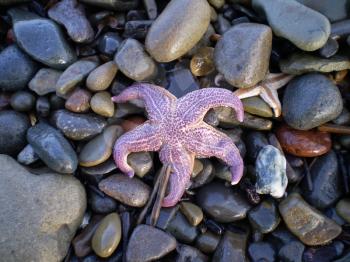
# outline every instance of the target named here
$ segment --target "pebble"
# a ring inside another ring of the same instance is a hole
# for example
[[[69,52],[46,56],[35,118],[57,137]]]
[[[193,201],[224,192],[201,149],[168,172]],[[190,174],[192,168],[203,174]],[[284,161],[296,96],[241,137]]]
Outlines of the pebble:
[[[29,143],[33,148],[35,152],[39,157],[48,167],[57,172],[62,173],[73,173],[77,169],[78,161],[77,157],[75,152],[70,144],[59,131],[45,123],[39,123],[29,129],[27,133],[27,139]]]
[[[271,262],[275,261],[276,257],[276,253],[273,247],[270,243],[266,242],[254,242],[256,243],[251,243],[248,248],[248,253],[251,259],[251,262],[260,262],[262,261]]]
[[[134,152],[130,154],[129,153],[127,160],[128,163],[132,168],[137,176],[141,178],[150,173],[153,169],[153,160],[151,155],[150,152]]]
[[[81,140],[88,139],[102,132],[107,123],[104,119],[98,116],[90,114],[78,114],[70,112],[66,110],[58,110],[53,113],[51,120],[54,124],[60,131],[64,133],[65,136],[73,140]]]
[[[272,41],[272,32],[269,27],[261,24],[251,23],[241,23],[231,28],[226,32],[223,35],[216,45],[214,53],[214,59],[217,70],[222,74],[227,82],[236,87],[243,88],[252,87],[265,78],[269,65],[269,59],[271,51]]]
[[[280,221],[280,217],[277,208],[275,204],[272,200],[266,200],[260,203],[260,204],[249,211],[248,216],[249,221],[253,227],[254,228],[258,230],[262,233],[264,234],[272,232],[278,225]]]
[[[256,159],[261,149],[266,146],[270,144],[269,143],[264,133],[257,131],[252,131],[248,133],[245,140],[246,144],[247,152],[247,157],[249,157],[249,159],[255,162]]]
[[[0,154],[17,155],[26,145],[26,134],[27,130],[30,126],[29,120],[27,116],[21,113],[11,110],[4,110],[0,112]]]
[[[326,217],[316,209],[311,206],[306,202],[302,198],[298,193],[292,193],[285,199],[279,204],[280,213],[285,223],[291,232],[295,235],[305,244],[310,246],[321,245],[326,244],[338,236],[342,231],[341,227],[332,220]]]
[[[231,23],[221,14],[220,13],[217,17],[216,22],[214,25],[217,33],[221,35],[223,34],[230,29],[231,25]]]
[[[93,5],[93,6],[97,6],[108,9],[119,11],[123,11],[135,9],[138,6],[139,2],[138,0],[111,0],[107,1],[103,0],[81,0],[81,2],[82,2]]]
[[[53,20],[58,23],[63,25],[67,31],[70,38],[74,41],[78,43],[87,43],[91,42],[94,38],[94,31],[91,26],[90,23],[86,17],[85,13],[84,6],[79,3],[75,0],[64,0],[57,3],[48,10],[48,16]]]
[[[244,111],[249,113],[253,115],[256,115],[261,117],[265,117],[270,118],[268,117],[273,117],[273,113],[270,106],[263,100],[259,97],[255,96],[257,97],[253,97],[242,99],[243,107],[244,107]]]
[[[60,77],[62,73],[63,72],[54,69],[48,68],[41,68],[35,75],[31,80],[28,85],[29,88],[33,91],[40,96],[42,96],[51,93],[56,92],[56,83]]]
[[[116,139],[122,134],[122,127],[115,125],[111,125],[113,126],[106,127],[103,132],[92,139],[86,144],[82,148],[79,155],[79,166],[90,167],[98,165],[104,162],[111,156],[113,147]]]
[[[329,245],[320,247],[310,247],[305,250],[303,256],[303,261],[306,262],[325,262],[332,261],[332,262],[343,253],[344,247],[344,243],[339,241],[335,241]]]
[[[301,242],[297,241],[292,241],[290,242],[285,244],[278,252],[278,257],[281,261],[290,262],[302,262],[302,258],[305,247]]]
[[[91,184],[96,185],[108,174],[117,169],[115,162],[111,159],[110,159],[100,164],[93,167],[81,167],[80,170],[81,170],[83,175]]]
[[[257,176],[255,185],[257,193],[262,194],[269,194],[276,198],[281,198],[284,194],[288,184],[288,179],[286,173],[286,160],[283,154],[280,150],[273,146],[268,145],[261,149],[257,157],[255,164],[256,172],[256,176]]]
[[[122,43],[114,57],[114,61],[117,65],[118,69],[125,75],[130,78],[136,81],[150,80],[157,75],[157,66],[155,62],[146,52],[142,44],[136,40],[129,38]]]
[[[193,243],[196,238],[198,235],[198,229],[190,224],[185,216],[180,212],[176,212],[174,216],[170,221],[166,228],[166,231],[176,238],[179,242],[189,244]]]
[[[79,83],[93,70],[98,66],[98,63],[94,62],[95,61],[83,60],[79,60],[73,64],[68,67],[62,74],[59,78],[56,83],[56,94],[60,96],[64,96],[74,89],[75,86]]]
[[[219,236],[209,231],[206,231],[206,232],[199,235],[196,240],[196,247],[202,251],[202,252],[207,253],[209,254],[214,252],[219,244],[220,238]]]
[[[24,53],[15,45],[11,45],[3,49],[0,53],[0,90],[11,91],[15,91],[23,89],[28,83],[37,70],[37,65],[29,56]]]
[[[152,20],[133,20],[135,21],[130,21],[126,22],[124,29],[123,37],[126,38],[132,38],[142,40],[145,38],[153,22]]]
[[[273,31],[276,36],[282,37],[290,41],[300,49],[307,51],[314,51],[322,47],[326,42],[330,34],[330,22],[325,16],[301,4],[294,0],[253,0],[252,5],[255,11],[264,16],[267,20]]]
[[[126,261],[131,262],[138,262],[140,261],[145,262],[157,260],[161,258],[171,252],[177,247],[177,243],[174,237],[167,233],[161,230],[151,226],[145,225],[138,225],[134,230],[131,236],[127,247],[126,256]]]
[[[288,84],[283,97],[283,116],[288,125],[296,129],[303,130],[311,129],[334,119],[342,112],[343,106],[341,95],[337,87],[326,76],[315,73],[311,73],[309,74],[303,75],[294,79]]]
[[[25,91],[18,91],[11,96],[11,101],[10,103],[13,109],[20,112],[24,112],[29,111],[34,107],[35,103],[35,96],[30,93],[31,92]]]
[[[84,187],[81,184],[74,176],[62,175],[52,172],[47,173],[43,172],[37,175],[28,171],[10,157],[5,155],[0,155],[0,208],[2,211],[0,214],[0,232],[2,243],[0,246],[0,254],[8,261],[62,261],[67,254],[71,241],[83,219],[86,207],[86,199]],[[22,226],[17,226],[19,222]]]
[[[209,159],[202,159],[200,160],[203,165],[203,169],[197,176],[192,179],[192,183],[190,188],[193,189],[198,188],[210,182],[214,179],[215,176],[214,167],[212,163]]]
[[[92,239],[91,244],[93,250],[98,256],[103,258],[111,256],[118,246],[120,242],[122,235],[122,229],[120,217],[117,213],[111,213],[102,219],[93,235]]]
[[[101,91],[94,94],[91,99],[90,104],[92,111],[99,115],[106,117],[112,117],[114,114],[114,104],[111,98],[111,96],[109,92],[105,91]]]
[[[225,187],[222,183],[217,182],[213,182],[200,188],[199,189],[196,195],[197,204],[210,216],[217,222],[227,223],[237,221],[245,218],[250,208],[249,204],[244,197],[239,194],[239,192],[229,187]]]
[[[173,219],[177,213],[179,209],[179,205],[175,205],[175,206],[167,208],[161,208],[160,211],[159,217],[156,224],[156,227],[160,229],[165,230],[168,228],[169,224]],[[148,218],[148,221],[150,221],[150,215]]]
[[[342,218],[348,223],[350,223],[350,199],[346,198],[339,200],[336,206],[336,211],[338,215]]]
[[[337,40],[337,39],[330,37],[327,41],[325,45],[320,49],[319,50],[319,55],[325,58],[329,58],[333,56],[338,52],[339,48],[339,44]]]
[[[209,3],[217,9],[219,9],[223,7],[225,3],[225,0],[208,0]]]
[[[89,196],[88,201],[88,203],[94,213],[101,214],[107,214],[116,211],[116,210],[118,206],[117,201],[112,198],[95,189],[98,193],[93,190],[90,190],[88,196]]]
[[[138,178],[134,177],[132,179],[123,174],[118,174],[107,177],[107,178],[102,180],[99,184],[100,190],[115,199],[126,205],[134,207],[141,207],[145,205],[150,195],[150,190],[149,186],[144,183]]]
[[[177,262],[187,262],[191,261],[202,262],[207,262],[209,258],[197,249],[191,246],[181,244],[177,249],[177,253],[178,253],[175,260]]]
[[[208,75],[213,72],[214,72],[215,68],[214,61],[214,48],[210,47],[201,47],[193,56],[190,63],[190,68],[193,75],[198,76],[204,76]]]
[[[303,182],[304,189],[303,191],[303,195],[306,201],[313,206],[318,209],[323,209],[327,208],[331,206],[342,196],[343,192],[343,181],[340,175],[338,165],[337,157],[335,151],[330,151],[330,152],[318,158],[313,164],[310,171],[312,184],[313,185],[312,190],[306,190],[307,186],[307,182],[305,178]]]
[[[340,55],[335,55],[329,58],[324,58],[313,55],[302,53],[294,53],[286,59],[280,61],[280,68],[283,73],[289,74],[298,75],[310,72],[319,72],[326,73],[335,71],[339,71],[347,69],[350,69],[350,61],[348,57]]]
[[[206,0],[194,0],[190,1],[182,0],[172,0],[156,19],[149,30],[145,42],[146,48],[153,58],[159,62],[170,62],[184,55],[197,44],[205,33],[210,23],[210,7]]]
[[[118,33],[114,32],[107,32],[101,36],[98,41],[98,45],[97,47],[100,52],[106,55],[110,56],[114,55],[116,51],[117,51],[123,40],[119,35]]]
[[[200,207],[190,202],[181,202],[180,207],[181,212],[185,215],[188,221],[192,226],[196,226],[201,223],[201,222],[203,219],[203,212]]]
[[[105,90],[109,87],[113,80],[117,72],[117,68],[116,64],[112,61],[106,63],[101,65],[92,71],[89,75],[86,81],[86,87],[92,91],[101,91]]]
[[[167,90],[178,98],[179,98],[193,91],[198,90],[199,90],[199,86],[192,74],[190,70],[184,68],[180,68],[172,71],[167,74],[168,78],[168,83]]]
[[[66,40],[64,35],[59,26],[54,22],[48,19],[42,18],[31,13],[17,9],[11,9],[9,13],[13,21],[13,31],[16,41],[20,48],[24,50],[28,54],[35,60],[55,69],[63,69],[73,63],[76,59],[75,53]]]
[[[193,169],[191,174],[191,178],[195,178],[203,169],[204,167],[202,161],[198,159],[196,159],[195,158],[194,163]]]
[[[194,47],[189,50],[186,55],[190,57],[194,55],[198,52],[198,50],[204,47],[207,47],[211,45],[211,41],[210,39],[213,34],[215,34],[215,30],[213,26],[210,23],[205,33],[201,39],[196,43]]]
[[[48,116],[50,112],[50,108],[51,106],[49,102],[48,97],[42,97],[44,96],[37,98],[35,108],[38,115],[39,116],[44,117],[48,117]]]
[[[77,88],[71,93],[65,103],[65,108],[70,111],[76,113],[85,113],[90,109],[90,105],[91,93],[87,90],[79,88]]]
[[[29,143],[27,146],[25,146],[17,156],[17,161],[22,164],[25,165],[29,165],[33,163],[38,160],[39,160],[39,158],[35,152],[33,148]]]

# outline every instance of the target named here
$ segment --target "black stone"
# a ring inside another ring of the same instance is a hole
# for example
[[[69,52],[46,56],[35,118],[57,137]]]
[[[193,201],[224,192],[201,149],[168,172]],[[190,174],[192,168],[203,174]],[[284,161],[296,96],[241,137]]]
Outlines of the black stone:
[[[268,233],[274,230],[278,225],[280,221],[280,217],[275,203],[273,200],[266,200],[262,202],[256,207],[255,207],[249,211],[248,216],[249,220],[253,227],[254,228],[258,230],[262,233]]]
[[[39,116],[43,117],[47,117],[49,115],[50,111],[50,106],[49,99],[46,97],[42,96],[38,98],[36,102],[36,112],[37,112]]]
[[[302,258],[305,247],[300,241],[293,241],[286,244],[279,250],[278,255],[279,259],[284,262],[302,262]]]
[[[107,32],[99,38],[98,43],[98,50],[102,53],[109,56],[113,56],[118,49],[121,44],[123,40],[119,35],[118,33],[114,32]]]
[[[251,259],[251,262],[262,262],[260,261],[269,262],[274,262],[276,258],[276,253],[274,249],[270,243],[266,242],[256,242],[251,244],[250,244],[248,248],[248,253]]]
[[[89,195],[88,202],[93,212],[101,214],[107,214],[113,212],[117,209],[117,202],[112,198],[108,196],[101,192],[98,192],[101,194],[99,194],[93,190],[89,189]],[[98,191],[97,187],[95,190]]]
[[[199,86],[195,80],[190,70],[186,69],[176,69],[168,73],[168,83],[169,83],[167,88],[169,92],[170,92],[178,98],[182,97],[188,93],[199,89]]]
[[[186,218],[181,212],[177,212],[175,216],[169,223],[166,230],[170,233],[179,241],[183,243],[190,244],[194,241],[198,234],[198,232],[197,228],[189,224],[188,220]]]
[[[323,57],[327,58],[331,57],[337,53],[339,48],[339,46],[338,41],[333,38],[329,38],[324,46],[319,50],[319,54]]]

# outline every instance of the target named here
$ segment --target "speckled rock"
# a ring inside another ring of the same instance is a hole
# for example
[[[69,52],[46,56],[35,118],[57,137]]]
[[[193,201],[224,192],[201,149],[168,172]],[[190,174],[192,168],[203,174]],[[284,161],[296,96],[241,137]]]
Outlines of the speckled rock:
[[[71,93],[65,103],[65,108],[72,112],[78,113],[82,113],[87,112],[90,108],[90,104],[91,94],[88,90],[77,88]]]
[[[117,72],[117,68],[116,64],[112,61],[106,63],[101,65],[92,71],[89,75],[86,81],[86,87],[92,91],[101,91],[107,89],[113,80]]]
[[[210,7],[207,1],[203,0],[193,0],[189,1],[185,0],[172,0],[154,22],[148,32],[145,43],[147,51],[151,54],[153,58],[159,62],[170,62],[180,57],[185,54],[199,42],[209,26],[210,18]]]
[[[242,23],[233,27],[223,34],[222,38],[218,42],[215,47],[214,58],[217,70],[223,75],[227,82],[236,87],[245,88],[253,86],[265,78],[269,65],[269,59],[271,51],[272,41],[272,32],[269,27],[261,24],[249,23]]]
[[[35,75],[31,80],[28,85],[29,88],[40,96],[48,94],[56,91],[56,83],[63,72],[49,68],[41,68]]]

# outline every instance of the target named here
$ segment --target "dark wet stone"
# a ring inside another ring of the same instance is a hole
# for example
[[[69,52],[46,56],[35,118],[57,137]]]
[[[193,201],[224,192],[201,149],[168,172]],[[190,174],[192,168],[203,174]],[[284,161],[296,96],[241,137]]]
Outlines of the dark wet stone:
[[[129,241],[126,253],[126,261],[131,262],[135,262],[142,261],[146,262],[156,260],[164,256],[172,251],[177,247],[177,243],[174,237],[169,234],[162,231],[162,230],[146,225],[140,225],[135,228],[132,234]]]
[[[343,193],[343,189],[342,180],[339,173],[337,157],[334,151],[330,151],[329,153],[318,158],[317,159],[312,166],[311,171],[310,169],[312,183],[313,187],[311,191],[307,190],[307,183],[306,179],[303,180],[303,184],[304,188],[303,193],[304,199],[313,206],[319,209],[324,209],[332,205],[341,197]]]
[[[48,97],[39,97],[36,102],[35,109],[39,116],[46,117],[49,115],[50,111],[50,103]]]
[[[6,5],[4,6],[9,5],[21,3],[29,2],[29,0],[1,0],[0,3],[0,5]]]
[[[248,253],[250,257],[252,262],[258,262],[262,261],[267,262],[274,262],[276,258],[276,253],[273,247],[270,243],[266,242],[256,242],[251,244],[250,244],[248,248]]]
[[[48,15],[50,18],[58,23],[63,25],[66,29],[70,38],[74,41],[79,43],[83,43],[90,42],[94,39],[94,32],[85,14],[84,6],[77,2],[77,0],[64,0],[57,3],[48,10]]]
[[[331,26],[331,36],[334,37],[346,37],[349,35],[350,31],[350,19],[347,19],[345,20],[333,23]]]
[[[325,45],[319,50],[319,54],[323,57],[325,58],[329,58],[336,54],[338,52],[339,48],[339,44],[337,40],[333,38],[330,37],[327,41]]]
[[[32,77],[35,73],[37,69],[37,65],[29,56],[24,53],[15,45],[11,45],[1,51],[0,56],[0,90],[10,91],[14,91],[22,89],[26,86]]]
[[[98,193],[93,190],[89,191],[88,203],[94,213],[103,214],[107,214],[116,211],[116,210],[118,206],[116,201],[112,198],[102,193],[103,192]]]
[[[82,173],[84,178],[90,183],[94,185],[98,185],[99,182],[109,173],[113,171],[117,168],[115,163],[113,159],[110,159],[101,164],[91,167],[80,167],[80,169]]]
[[[190,244],[194,241],[198,234],[198,231],[196,227],[191,225],[186,218],[181,212],[177,212],[174,217],[169,223],[166,229],[169,233],[174,236],[177,240],[183,243]]]
[[[311,73],[293,79],[288,85],[285,91],[283,99],[283,115],[287,124],[296,129],[305,130],[311,129],[336,118],[342,111],[343,107],[342,99],[338,88],[326,76],[319,74]]]
[[[64,134],[64,135],[73,140],[79,140],[88,139],[102,132],[102,131],[106,125],[106,121],[101,117],[95,115],[89,114],[78,114],[70,112],[66,110],[59,110],[54,113],[52,117],[52,121],[58,129],[60,129]]]
[[[13,21],[13,31],[18,45],[34,59],[50,67],[60,69],[66,68],[76,60],[76,55],[65,39],[64,35],[58,25],[49,19],[45,19],[18,9],[11,9],[9,12]]]
[[[215,25],[214,24],[217,33],[222,35],[223,34],[230,29],[231,25],[231,23],[221,14],[220,13],[217,17],[217,19]]]
[[[117,50],[121,44],[123,40],[119,35],[118,33],[114,32],[107,32],[99,38],[98,43],[98,50],[102,53],[106,55],[110,56],[114,55]]]
[[[343,226],[346,222],[337,212],[335,207],[331,207],[331,208],[326,209],[324,212],[325,215],[329,218],[335,221],[338,225]]]
[[[39,160],[39,158],[35,152],[33,148],[29,143],[27,146],[26,145],[17,156],[17,161],[22,164],[27,165],[29,165],[33,163],[38,160]]]
[[[240,220],[245,218],[247,213],[250,208],[249,204],[238,191],[233,189],[229,187],[225,187],[222,183],[217,182],[213,182],[209,184],[204,186],[199,189],[196,195],[197,204],[202,207],[203,210],[217,221],[220,222],[226,223],[235,221]]]
[[[178,253],[175,260],[177,262],[205,262],[209,261],[208,257],[201,252],[197,249],[191,246],[187,245],[180,245],[177,249],[177,253]]]
[[[303,262],[327,262],[334,261],[335,257],[336,258],[340,256],[344,249],[344,245],[341,241],[336,241],[331,244],[326,246],[314,248],[315,247],[310,247],[306,249],[303,255]]]
[[[161,208],[158,220],[156,224],[156,227],[162,229],[162,230],[166,230],[169,225],[170,221],[174,218],[179,209],[179,207],[177,204],[176,206],[168,208]],[[146,218],[149,220],[150,217]]]
[[[274,230],[278,225],[280,221],[280,217],[275,203],[271,200],[266,200],[262,202],[256,207],[255,207],[248,212],[248,218],[253,227],[261,232],[265,234],[270,232]]]
[[[49,98],[51,108],[54,112],[54,110],[63,109],[65,105],[65,101],[64,99],[60,97],[55,94],[51,94]]]
[[[348,252],[341,257],[341,258],[334,260],[332,261],[335,262],[346,262],[350,261],[350,251],[348,251]]]
[[[75,152],[69,143],[59,131],[45,123],[39,123],[29,129],[27,133],[27,139],[29,143],[33,148],[35,152],[46,165],[50,168],[60,173],[72,173],[76,170],[78,163],[77,157]]]
[[[90,107],[90,105],[91,93],[87,90],[78,88],[73,91],[69,96],[65,103],[65,108],[72,112],[79,113],[83,113],[88,111]]]
[[[103,0],[81,0],[80,2],[97,6],[108,9],[119,11],[123,11],[135,9],[139,4],[139,0],[107,0],[109,1]]]
[[[221,240],[213,256],[213,261],[226,261],[245,262],[247,261],[246,250],[247,241],[248,237],[248,234],[243,232],[232,232],[227,230]]]
[[[126,22],[124,31],[123,36],[125,38],[143,39],[146,37],[147,33],[153,22],[152,20],[136,20],[134,21],[130,21]]]
[[[279,250],[278,254],[278,258],[285,262],[302,262],[302,258],[305,247],[301,242],[297,241],[293,241],[288,243],[287,243]]]
[[[343,107],[343,109],[341,113],[336,119],[332,120],[332,122],[338,125],[349,125],[350,123],[350,114],[349,110],[345,107]]]
[[[216,249],[218,245],[221,237],[209,231],[206,231],[206,232],[199,235],[196,239],[196,247],[205,253],[213,253]]]
[[[262,148],[269,144],[267,139],[264,134],[265,133],[254,131],[250,132],[249,132],[246,137],[245,142],[247,150],[247,155],[253,162],[256,159],[259,153]]]
[[[182,97],[188,93],[199,89],[199,86],[195,79],[190,70],[186,69],[176,69],[168,73],[168,84],[167,88],[169,92],[170,92],[178,98]]]
[[[337,214],[347,222],[350,223],[350,199],[345,198],[343,199],[342,199],[337,203],[336,208]]]
[[[158,11],[157,4],[155,0],[143,0],[143,3],[147,13],[149,19],[155,19],[158,15]]]
[[[327,18],[321,14],[295,1],[283,0],[253,0],[252,5],[255,10],[266,18],[276,36],[285,38],[293,43],[299,48],[306,51],[313,51],[322,47],[326,42],[330,34],[330,24]]]
[[[31,92],[25,91],[18,91],[11,96],[11,102],[10,102],[13,109],[17,111],[22,111],[24,112],[29,111],[34,107],[35,101],[35,96],[30,93]]]
[[[264,79],[269,65],[269,58],[271,50],[272,40],[272,32],[269,27],[261,24],[249,23],[243,23],[233,27],[225,33],[215,46],[214,59],[217,69],[231,85],[242,88],[251,87]]]
[[[31,80],[28,85],[30,89],[36,93],[41,96],[46,94],[51,93],[56,91],[56,83],[60,76],[61,76],[62,72],[60,71],[49,68],[41,68],[35,75]]]
[[[16,112],[12,110],[5,110],[0,112],[0,154],[17,155],[26,145],[26,134],[27,130],[30,126],[29,120],[27,116],[21,113]]]

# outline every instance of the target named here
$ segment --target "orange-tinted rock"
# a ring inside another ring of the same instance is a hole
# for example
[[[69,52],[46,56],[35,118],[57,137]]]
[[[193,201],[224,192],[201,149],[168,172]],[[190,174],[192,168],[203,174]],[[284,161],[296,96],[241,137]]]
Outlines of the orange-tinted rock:
[[[76,90],[72,92],[72,93],[66,101],[65,106],[65,108],[73,112],[80,113],[88,111],[90,107],[90,105],[89,103],[91,98],[91,94],[89,91],[82,89],[76,89]]]
[[[144,117],[140,116],[133,116],[126,119],[120,124],[125,132],[131,131],[131,130],[144,123],[147,120]]]
[[[322,155],[328,152],[331,148],[331,138],[328,133],[322,132],[315,130],[310,130],[306,131],[294,129],[286,125],[277,128],[276,135],[284,151],[296,156],[305,157],[314,157]]]

